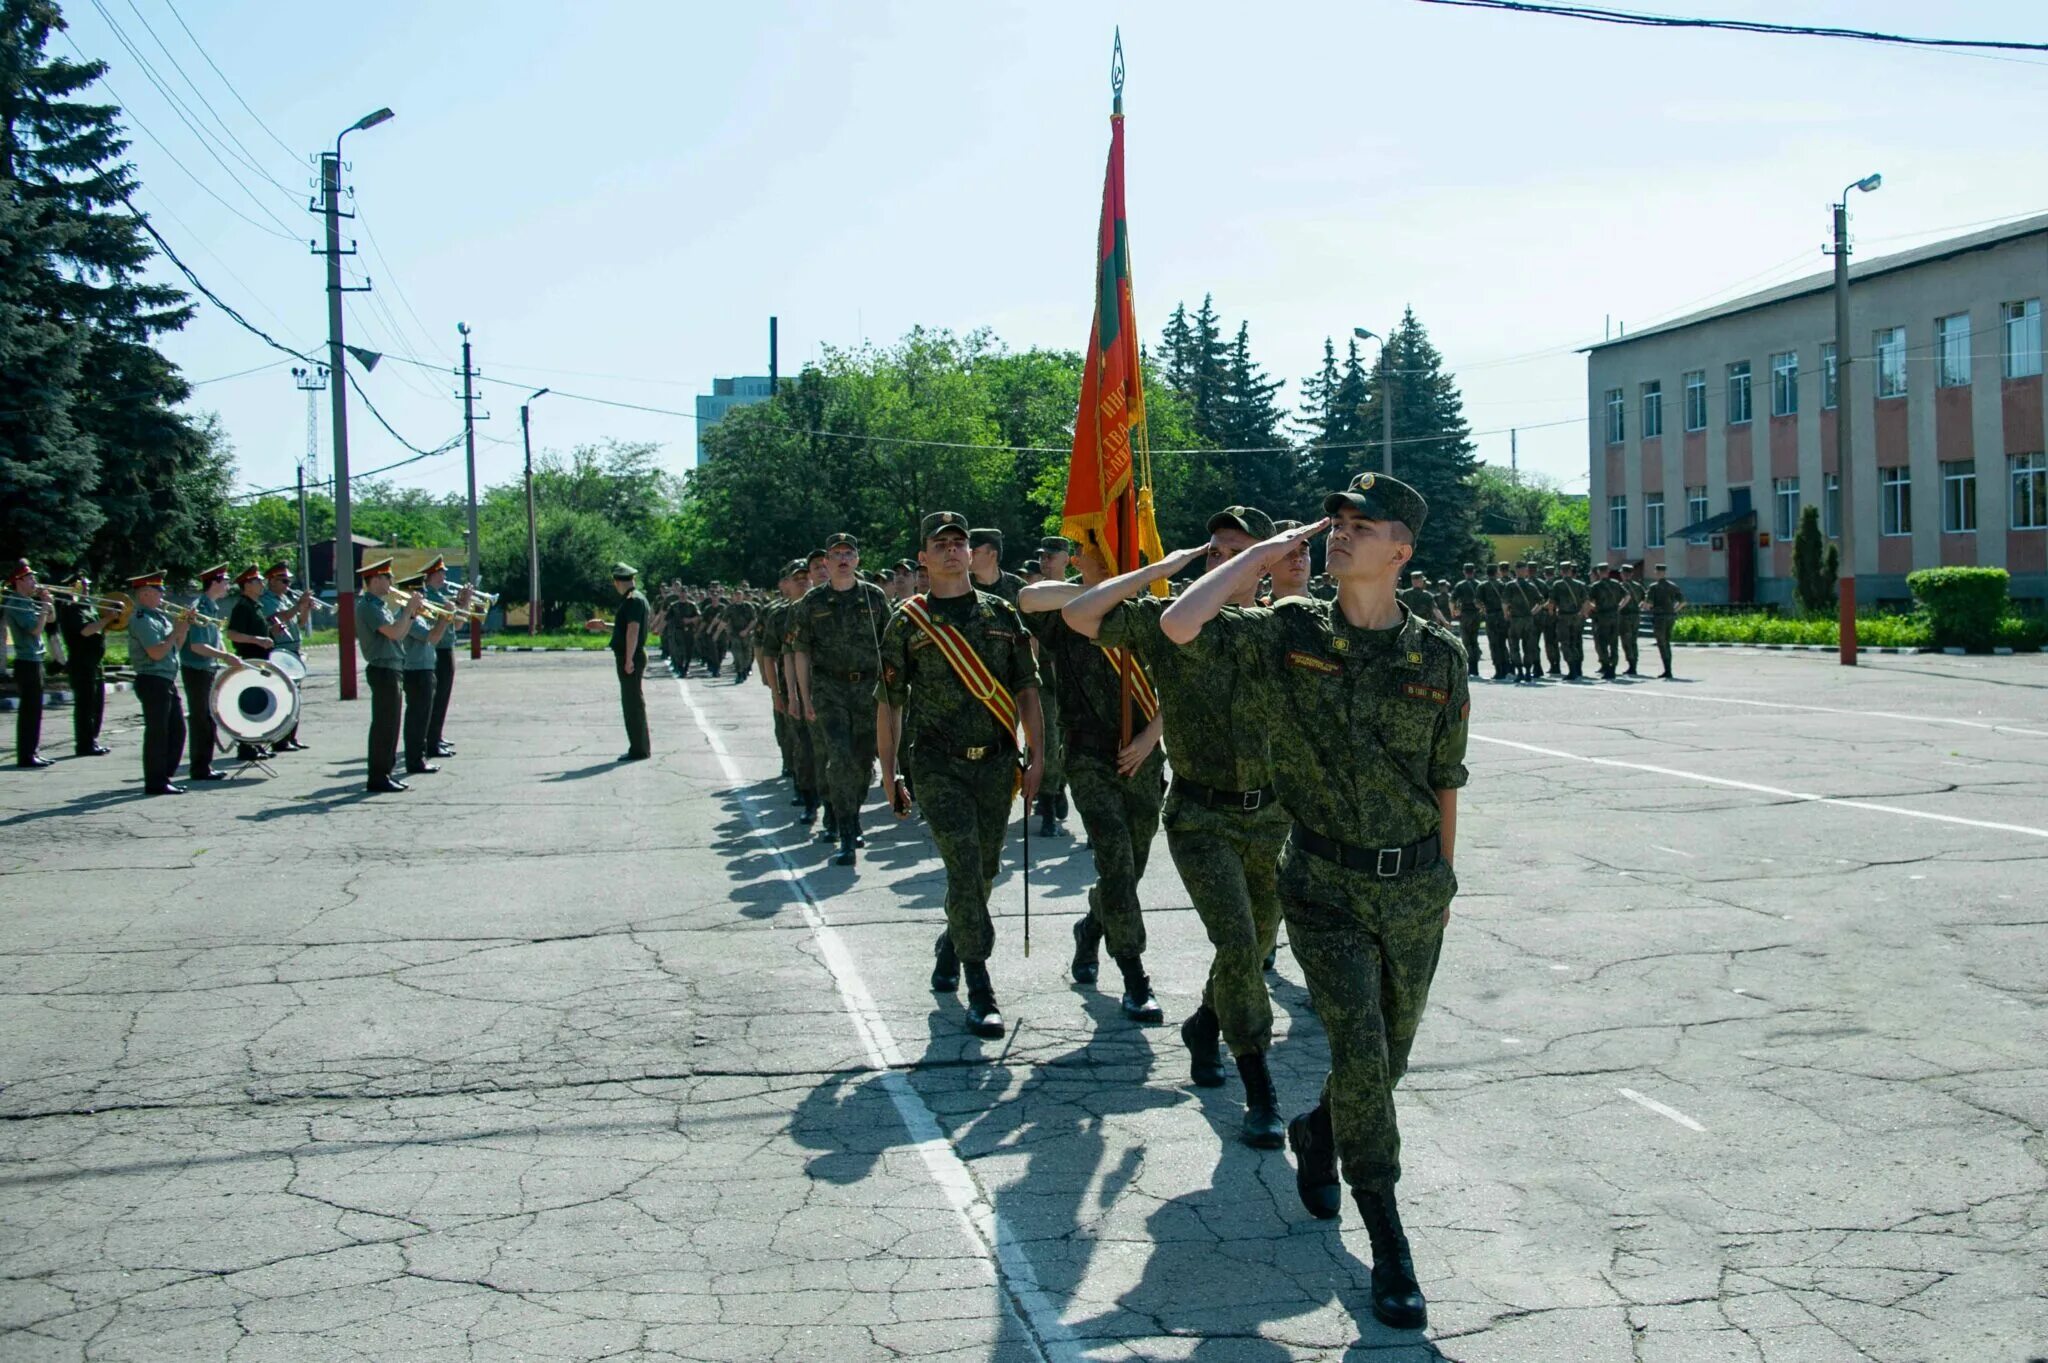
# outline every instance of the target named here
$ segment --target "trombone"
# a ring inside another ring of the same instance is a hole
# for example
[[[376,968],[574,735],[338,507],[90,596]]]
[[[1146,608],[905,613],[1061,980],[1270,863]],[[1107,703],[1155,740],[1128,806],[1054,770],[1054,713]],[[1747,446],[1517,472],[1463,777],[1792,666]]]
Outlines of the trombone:
[[[118,629],[124,627],[132,613],[135,605],[133,598],[124,592],[101,595],[88,593],[70,585],[44,585],[38,589],[52,600],[61,600],[86,608],[95,614],[108,617],[109,628]],[[9,591],[9,598],[43,604],[41,597]]]

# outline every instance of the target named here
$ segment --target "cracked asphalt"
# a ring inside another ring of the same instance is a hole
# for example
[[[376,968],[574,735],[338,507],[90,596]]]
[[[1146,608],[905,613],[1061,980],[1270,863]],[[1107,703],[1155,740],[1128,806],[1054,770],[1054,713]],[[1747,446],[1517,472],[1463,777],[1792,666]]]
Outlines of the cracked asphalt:
[[[605,657],[513,655],[462,664],[449,736],[463,751],[406,797],[360,798],[364,705],[334,701],[331,658],[308,688],[305,753],[260,776],[170,800],[140,800],[133,698],[111,699],[113,757],[0,780],[0,1360],[1104,1360],[1685,1363],[2025,1363],[2048,1354],[2048,659],[1876,657],[1852,673],[1819,656],[1683,650],[1681,685],[1476,687],[1456,918],[1403,1092],[1404,1207],[1433,1318],[1428,1340],[1373,1323],[1355,1214],[1334,1229],[1301,1213],[1285,1158],[1234,1141],[1239,1089],[1194,1090],[1175,1031],[1126,1024],[1112,994],[1067,983],[1062,948],[1090,876],[1080,840],[1032,841],[1033,955],[1023,957],[1023,884],[1006,869],[994,975],[1013,1034],[981,1043],[924,986],[944,885],[929,841],[870,812],[871,848],[852,874],[800,837],[781,791],[760,688],[649,680],[656,761],[628,766]],[[1174,1019],[1193,1006],[1207,947],[1162,847],[1145,884],[1155,980]],[[1283,948],[1275,988],[1282,1104],[1307,1106],[1326,1055],[1299,973]]]

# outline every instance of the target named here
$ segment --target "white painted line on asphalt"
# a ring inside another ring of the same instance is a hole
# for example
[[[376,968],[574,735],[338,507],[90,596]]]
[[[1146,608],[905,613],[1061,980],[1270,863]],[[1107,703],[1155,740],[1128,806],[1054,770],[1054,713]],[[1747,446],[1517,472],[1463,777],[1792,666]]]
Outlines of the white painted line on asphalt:
[[[930,1176],[946,1197],[971,1242],[992,1265],[1005,1296],[1005,1308],[1018,1316],[1039,1357],[1050,1363],[1085,1360],[1085,1351],[1062,1320],[1056,1302],[1042,1287],[1023,1247],[945,1136],[942,1128],[904,1071],[906,1056],[879,1010],[844,939],[831,924],[801,871],[767,833],[750,804],[739,802],[754,839],[769,853],[810,931],[880,1084],[895,1108]],[[689,682],[677,677],[679,693],[729,781],[736,789],[746,783],[739,767],[696,700]]]
[[[1825,796],[1656,765],[1589,756],[1474,733],[1469,736],[1472,741],[1516,749],[1525,752],[1595,765],[1674,777],[1781,798],[2029,836],[2048,839],[2048,828],[1988,821],[1876,803],[1871,801]]]
[[[1632,1089],[1623,1087],[1616,1090],[1621,1096],[1694,1132],[1705,1133],[1704,1126],[1692,1118],[1672,1107],[1642,1094]]]
[[[1870,711],[1836,707],[1695,694],[1670,691],[1628,688],[1622,693],[1636,698],[1757,707],[1886,719],[1960,727],[2027,736],[2048,737],[2048,731],[2003,724],[1898,712]]]

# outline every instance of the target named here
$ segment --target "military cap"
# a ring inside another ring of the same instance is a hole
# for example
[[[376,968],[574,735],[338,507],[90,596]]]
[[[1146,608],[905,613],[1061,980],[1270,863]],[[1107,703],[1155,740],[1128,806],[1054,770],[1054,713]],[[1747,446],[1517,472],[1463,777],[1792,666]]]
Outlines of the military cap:
[[[970,528],[964,516],[959,513],[950,511],[935,511],[923,517],[920,524],[920,541],[927,544],[935,536],[945,531],[956,530],[964,536],[968,534]]]
[[[1500,561],[1496,566],[1498,571],[1506,572],[1514,570],[1512,565],[1506,561]]]
[[[637,568],[622,561],[614,563],[611,570],[611,577],[615,580],[626,580],[636,578],[638,574]]]
[[[1450,586],[1448,579],[1439,578],[1434,585],[1440,589],[1448,589]]]
[[[852,534],[845,532],[837,532],[827,537],[825,541],[825,549],[829,550],[843,546],[858,550],[859,546],[857,538]]]
[[[425,572],[417,572],[395,580],[394,586],[404,589],[417,589],[424,585]]]
[[[1471,573],[1477,571],[1474,564],[1467,562],[1462,565],[1462,571],[1466,573]]]
[[[1417,569],[1410,572],[1409,576],[1411,580],[1420,578],[1427,582],[1427,573],[1423,570]]]
[[[154,588],[159,590],[165,585],[166,575],[163,569],[149,571],[127,578],[127,585],[132,589]]]
[[[227,565],[223,563],[204,569],[198,576],[198,582],[202,589],[216,580],[226,581],[230,575]]]
[[[895,566],[899,573],[914,573],[919,566],[913,558],[905,558],[898,561]]]
[[[437,555],[419,570],[422,577],[437,571],[446,571],[446,566],[445,556]]]
[[[1280,519],[1272,522],[1272,532],[1276,534],[1290,530],[1301,528],[1304,523],[1296,519]]]
[[[1267,514],[1257,508],[1233,504],[1210,517],[1206,527],[1212,534],[1220,528],[1235,528],[1251,536],[1256,540],[1266,539],[1274,533],[1273,522]]]
[[[896,570],[892,567],[881,569],[878,575],[880,581],[885,582],[893,582],[896,576]]]
[[[1635,566],[1632,562],[1624,562],[1621,566],[1621,571],[1625,574],[1632,574],[1636,571]]]
[[[805,556],[805,561],[807,565],[811,563],[827,557],[826,551],[822,548],[810,550]]]
[[[265,570],[265,578],[281,576],[288,577],[292,576],[292,570],[289,564],[283,561],[278,561],[268,566]]]
[[[1400,522],[1413,534],[1419,534],[1428,514],[1426,500],[1412,487],[1388,475],[1366,472],[1355,476],[1344,491],[1330,494],[1324,499],[1323,511],[1327,515],[1334,515],[1338,510],[1349,507],[1369,520]]]
[[[1052,535],[1043,537],[1040,544],[1041,553],[1065,553],[1070,555],[1074,553],[1076,549],[1074,542],[1063,536]]]
[[[1026,574],[1038,573],[1042,575],[1042,566],[1039,559],[1028,559],[1021,566],[1021,573]]]
[[[1000,552],[1003,545],[1004,537],[1001,529],[989,527],[981,527],[968,530],[969,543],[971,547],[993,546]]]
[[[358,577],[364,579],[380,574],[389,575],[392,571],[392,559],[388,556],[383,558],[363,563],[358,570]]]
[[[237,587],[249,582],[261,580],[263,575],[261,569],[253,563],[247,566],[234,576],[234,582]]]
[[[34,570],[26,558],[18,560],[9,573],[7,581],[10,585],[14,582],[25,576],[32,574]]]

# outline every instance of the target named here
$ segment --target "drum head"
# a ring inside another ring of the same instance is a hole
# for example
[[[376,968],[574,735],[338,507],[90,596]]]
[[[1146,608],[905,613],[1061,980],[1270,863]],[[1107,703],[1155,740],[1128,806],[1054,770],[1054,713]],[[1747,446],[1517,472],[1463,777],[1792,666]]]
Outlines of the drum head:
[[[265,744],[281,738],[296,726],[299,708],[298,689],[285,677],[250,666],[240,670],[224,672],[217,677],[210,698],[212,715],[223,736],[239,743]]]
[[[308,670],[303,660],[297,655],[281,649],[272,651],[264,661],[274,670],[295,683],[300,683],[305,680]]]

